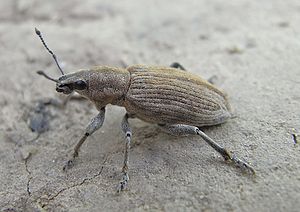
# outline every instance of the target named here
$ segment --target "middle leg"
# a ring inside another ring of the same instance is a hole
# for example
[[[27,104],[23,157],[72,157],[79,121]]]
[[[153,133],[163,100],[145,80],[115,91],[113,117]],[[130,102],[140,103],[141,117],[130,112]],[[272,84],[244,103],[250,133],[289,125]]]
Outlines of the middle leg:
[[[180,63],[176,62],[175,62],[171,64],[170,67],[182,70],[186,71],[186,70]]]
[[[125,134],[125,145],[124,160],[122,170],[122,178],[117,188],[117,192],[123,191],[126,187],[128,183],[129,179],[128,170],[129,156],[129,152],[132,135],[131,129],[129,125],[128,119],[134,117],[127,113],[126,113],[122,121],[121,128],[122,126],[122,130]]]
[[[170,67],[178,69],[185,71],[187,71],[180,63],[176,62],[175,62],[171,64]],[[212,76],[208,79],[207,80],[209,83],[214,84],[215,84],[215,82],[217,78],[217,77],[218,76],[214,75]]]

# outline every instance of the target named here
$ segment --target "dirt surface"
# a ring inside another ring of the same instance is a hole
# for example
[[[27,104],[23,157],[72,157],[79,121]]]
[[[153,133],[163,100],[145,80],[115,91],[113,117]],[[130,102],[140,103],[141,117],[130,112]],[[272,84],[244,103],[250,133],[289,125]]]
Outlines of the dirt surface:
[[[250,0],[148,1],[131,0],[123,1],[57,1],[10,0],[0,2],[0,105],[1,109],[0,122],[0,210],[8,211],[198,211],[300,211],[300,146],[299,141],[300,119],[300,4],[299,0],[282,1],[278,0],[254,1]],[[34,27],[38,27],[43,33],[50,47],[55,51],[64,70],[70,72],[96,65],[110,65],[124,67],[131,64],[168,65],[175,61],[182,63],[189,71],[207,78],[213,77],[214,83],[228,93],[236,117],[222,125],[205,129],[207,134],[252,164],[258,173],[254,179],[226,162],[199,137],[174,137],[161,132],[156,126],[137,120],[130,120],[133,131],[133,144],[130,154],[130,180],[128,190],[116,195],[116,186],[120,179],[123,156],[124,138],[120,128],[120,123],[125,111],[122,107],[107,106],[107,114],[104,126],[90,137],[82,147],[77,165],[66,173],[61,170],[90,119],[98,113],[91,103],[79,99],[70,102],[65,109],[46,107],[40,115],[48,120],[39,137],[29,129],[28,120],[37,113],[32,110],[39,100],[50,97],[59,98],[55,91],[55,84],[37,75],[35,70],[44,69],[50,76],[59,77],[57,68],[34,33]]]

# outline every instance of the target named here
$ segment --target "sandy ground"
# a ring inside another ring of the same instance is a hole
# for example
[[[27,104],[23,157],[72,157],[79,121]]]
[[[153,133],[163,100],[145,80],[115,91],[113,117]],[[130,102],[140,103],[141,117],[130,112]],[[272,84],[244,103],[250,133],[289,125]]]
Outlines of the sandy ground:
[[[12,0],[0,2],[0,108],[0,210],[8,211],[197,211],[300,211],[300,146],[299,142],[300,116],[300,4],[299,0],[267,0],[263,1],[239,0],[224,1],[220,0],[176,1],[143,1],[136,0],[114,1],[57,1]],[[133,129],[133,146],[130,152],[130,181],[128,190],[117,195],[115,191],[122,165],[124,140],[120,127],[121,119],[125,112],[123,108],[108,106],[105,124],[83,146],[77,165],[66,173],[62,172],[62,168],[89,121],[97,112],[90,102],[79,100],[71,101],[65,109],[47,107],[45,113],[49,121],[49,130],[43,133],[36,139],[37,134],[28,129],[28,120],[37,101],[49,97],[59,98],[55,91],[55,84],[37,75],[35,70],[44,69],[52,76],[60,76],[54,63],[34,33],[35,26],[42,30],[49,45],[56,53],[65,71],[70,72],[96,65],[124,66],[137,63],[167,65],[175,61],[181,62],[187,69],[206,78],[214,76],[214,83],[227,92],[237,117],[222,125],[208,128],[204,131],[221,144],[234,151],[241,157],[252,163],[257,172],[256,178],[250,177],[238,168],[227,163],[202,140],[197,137],[174,137],[161,132],[156,126],[137,120],[130,121]]]

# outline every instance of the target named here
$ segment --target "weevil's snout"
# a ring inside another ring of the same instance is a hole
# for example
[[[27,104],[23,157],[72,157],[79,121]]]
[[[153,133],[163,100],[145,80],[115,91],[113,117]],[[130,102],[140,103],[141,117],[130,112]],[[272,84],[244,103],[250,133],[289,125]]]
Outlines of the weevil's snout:
[[[73,91],[73,89],[68,84],[58,83],[57,83],[56,87],[56,91],[61,93],[68,94],[72,93]]]
[[[73,93],[71,92],[75,91],[79,92],[84,90],[87,89],[87,82],[84,80],[80,78],[75,74],[76,75],[72,74],[68,75],[64,75],[59,78],[57,83],[56,86],[56,91],[61,93],[68,94]]]

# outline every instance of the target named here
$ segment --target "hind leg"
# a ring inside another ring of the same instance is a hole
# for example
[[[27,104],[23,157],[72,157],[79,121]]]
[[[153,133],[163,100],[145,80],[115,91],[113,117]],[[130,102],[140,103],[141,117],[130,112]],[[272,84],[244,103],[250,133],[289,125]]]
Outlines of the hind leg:
[[[242,160],[226,149],[224,148],[208,136],[202,131],[197,127],[188,125],[182,125],[178,124],[180,125],[166,125],[160,126],[163,130],[174,135],[199,135],[204,140],[214,149],[220,154],[222,155],[225,160],[229,160],[240,167],[245,169],[249,171],[253,174],[255,174],[255,170],[246,162]]]

